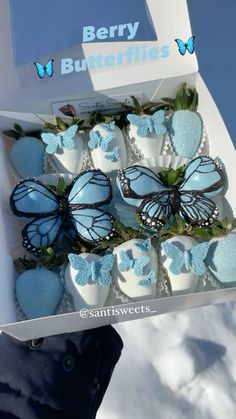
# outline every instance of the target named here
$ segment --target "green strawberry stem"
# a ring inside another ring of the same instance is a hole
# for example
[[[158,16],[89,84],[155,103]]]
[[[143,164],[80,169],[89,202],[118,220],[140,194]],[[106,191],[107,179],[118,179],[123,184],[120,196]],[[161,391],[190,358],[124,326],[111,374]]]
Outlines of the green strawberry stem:
[[[175,98],[174,99],[166,98],[161,99],[160,104],[162,103],[162,104],[166,106],[166,110],[168,110],[173,112],[181,110],[187,110],[191,111],[196,112],[198,107],[198,94],[195,88],[189,88],[185,82],[183,85],[177,93]]]

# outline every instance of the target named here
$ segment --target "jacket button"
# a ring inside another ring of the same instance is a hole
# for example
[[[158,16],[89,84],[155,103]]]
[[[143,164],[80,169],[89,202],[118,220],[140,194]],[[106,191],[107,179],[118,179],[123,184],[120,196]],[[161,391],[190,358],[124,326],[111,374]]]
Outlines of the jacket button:
[[[29,348],[33,350],[36,350],[40,348],[44,340],[44,338],[40,338],[38,339],[34,339],[27,342]]]
[[[65,371],[70,372],[74,370],[76,365],[76,363],[75,358],[71,355],[66,355],[63,359],[62,364]]]
[[[92,392],[95,393],[100,389],[100,385],[98,380],[99,379],[95,378],[93,383]]]

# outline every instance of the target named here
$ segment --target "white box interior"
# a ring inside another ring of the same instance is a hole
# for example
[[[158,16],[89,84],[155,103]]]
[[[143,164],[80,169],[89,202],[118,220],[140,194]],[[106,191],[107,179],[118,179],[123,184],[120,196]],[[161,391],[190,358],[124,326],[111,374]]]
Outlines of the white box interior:
[[[85,329],[133,319],[133,315],[129,313],[86,319],[81,318],[78,312],[70,313],[32,320],[16,322],[16,314],[14,296],[14,285],[12,260],[9,254],[7,235],[10,227],[5,223],[4,215],[8,198],[12,188],[4,154],[3,140],[2,138],[0,155],[1,163],[0,167],[1,173],[1,200],[0,223],[1,251],[0,259],[1,267],[0,321],[1,329],[15,337],[24,340],[60,333]],[[226,169],[228,180],[228,186],[225,195],[227,202],[224,208],[224,213],[232,219],[232,210],[236,208],[236,197],[234,191],[235,171],[234,166],[235,150],[224,123],[214,102],[200,75],[196,74],[163,80],[158,90],[156,82],[142,83],[135,87],[131,86],[117,89],[116,93],[132,93],[132,88],[147,92],[149,97],[156,100],[164,96],[173,95],[184,81],[195,84],[199,95],[199,111],[203,118],[208,133],[210,145],[210,155],[221,159]],[[116,305],[115,308],[128,307],[139,307],[148,305],[152,312],[135,314],[135,318],[139,318],[162,313],[226,301],[236,297],[236,287],[227,289],[210,291],[191,294],[167,297],[124,305]],[[4,118],[5,126],[16,120],[17,114],[11,115],[14,119]],[[20,124],[24,127],[22,119]],[[32,125],[27,122],[28,127]]]
[[[198,71],[197,61],[195,55],[186,55],[184,63],[175,45],[171,48],[172,59],[164,62],[120,68],[118,70],[90,72],[87,85],[83,79],[75,91],[74,77],[66,83],[57,81],[50,87],[30,86],[23,89],[18,84],[18,79],[11,62],[10,48],[11,42],[9,33],[0,44],[0,54],[7,57],[5,61],[6,67],[0,78],[0,89],[4,92],[0,104],[0,130],[8,129],[14,122],[18,122],[26,129],[35,128],[42,125],[36,114],[41,114],[45,118],[50,119],[51,107],[52,102],[99,96],[107,96],[123,94],[129,95],[138,92],[145,93],[146,99],[157,100],[163,97],[173,97],[183,82],[195,85],[199,94],[199,112],[202,116],[209,138],[211,157],[220,157],[226,169],[228,180],[228,186],[225,196],[227,201],[224,210],[225,215],[232,219],[232,210],[236,210],[236,196],[234,192],[235,172],[235,150],[224,123],[214,102]],[[127,312],[123,314],[83,319],[77,312],[32,320],[16,322],[16,310],[15,306],[13,265],[8,244],[8,238],[11,227],[6,220],[6,212],[7,204],[12,187],[8,169],[3,136],[0,141],[0,241],[1,245],[0,262],[1,269],[0,284],[0,328],[7,333],[19,339],[24,340],[66,332],[81,330],[127,320],[226,301],[236,297],[236,288],[231,288],[150,300],[145,302],[129,303],[127,307],[140,307],[147,304],[152,312],[133,315]],[[163,37],[165,43],[173,42],[177,32],[180,38],[187,39],[191,33],[191,29],[185,0],[178,0],[178,11],[176,15],[176,0],[147,0],[161,42]],[[124,48],[124,43],[115,44],[103,44],[83,45],[83,52],[85,56],[105,49],[109,52],[115,49]],[[6,24],[6,19],[8,15],[8,0],[3,0],[0,6],[0,23],[6,35],[9,30]],[[117,309],[127,305],[117,305]],[[92,85],[93,89],[88,89],[88,85]],[[69,92],[73,86],[73,95]],[[169,20],[169,26],[168,31],[166,24]],[[7,72],[7,66],[12,70]]]

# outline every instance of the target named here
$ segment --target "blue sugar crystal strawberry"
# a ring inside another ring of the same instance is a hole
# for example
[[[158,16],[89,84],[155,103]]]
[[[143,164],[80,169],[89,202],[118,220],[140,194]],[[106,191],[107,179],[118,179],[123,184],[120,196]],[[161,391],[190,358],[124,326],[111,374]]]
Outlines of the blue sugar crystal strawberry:
[[[43,143],[37,138],[24,136],[25,137],[20,137],[12,147],[10,151],[10,160],[13,167],[17,173],[18,176],[22,178],[39,176],[44,174],[45,150]]]
[[[28,135],[26,134],[19,124],[14,124],[14,129],[3,131],[3,133],[8,137],[14,138],[16,141],[10,149],[9,158],[16,175],[22,178],[39,176],[44,174],[45,158],[45,148],[41,140],[35,137],[40,133],[38,131]]]
[[[176,155],[179,155],[190,159],[197,155],[203,144],[203,122],[199,113],[197,113],[198,97],[196,90],[188,88],[186,84],[184,85],[177,94],[175,99],[170,103],[170,110],[174,111],[171,115],[169,119],[167,128],[170,141],[170,145]]]
[[[45,268],[38,268],[34,269],[30,269],[24,272],[18,277],[15,290],[18,303],[28,320],[31,319],[49,316],[55,314],[55,312],[64,292],[64,287],[58,274]]]

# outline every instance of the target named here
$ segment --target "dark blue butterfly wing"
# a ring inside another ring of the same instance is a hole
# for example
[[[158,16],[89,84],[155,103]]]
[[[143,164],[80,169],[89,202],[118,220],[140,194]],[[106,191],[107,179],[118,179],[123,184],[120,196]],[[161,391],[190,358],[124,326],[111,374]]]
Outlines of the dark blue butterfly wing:
[[[70,186],[70,189],[68,195],[68,200],[71,208],[81,206],[86,206],[91,208],[99,205],[103,205],[109,203],[112,198],[112,191],[110,179],[100,170],[91,170],[80,173],[80,175],[76,177]]]
[[[53,75],[54,70],[53,67],[54,59],[50,59],[47,64],[46,63],[45,69],[47,76],[51,78]]]
[[[187,192],[181,192],[179,196],[179,215],[183,217],[187,222],[193,222],[191,223],[207,226],[211,224],[218,216],[219,212],[217,205],[211,200],[200,193],[194,191],[189,193]]]
[[[22,231],[23,245],[27,250],[32,253],[36,253],[42,248],[46,248],[53,245],[59,238],[62,232],[62,218],[58,215],[50,215],[52,216],[43,217],[34,219],[33,221],[26,225]]]
[[[13,212],[16,216],[30,218],[50,213],[54,213],[59,207],[59,200],[56,194],[55,194],[38,180],[31,179],[27,179],[20,182],[14,189],[10,197],[10,205]]]
[[[164,225],[167,219],[168,219],[173,215],[172,208],[172,196],[171,191],[163,191],[146,198],[142,201],[141,205],[137,208],[137,213],[139,217],[142,221],[144,225],[155,228],[155,227]]]
[[[188,40],[186,46],[187,49],[190,54],[193,54],[195,50],[195,36],[191,36]]]
[[[83,241],[91,243],[92,244],[100,242],[98,241],[108,240],[112,237],[114,233],[113,228],[113,217],[107,212],[103,210],[94,208],[79,208],[71,211],[71,219],[74,226],[79,236]]]
[[[46,70],[45,66],[38,62],[34,62],[34,64],[36,68],[38,76],[42,79],[44,78],[45,74],[45,70]]]
[[[203,194],[207,197],[216,196],[222,189],[224,185],[224,174],[220,167],[214,160],[207,156],[200,156],[192,160],[186,167],[184,174],[184,179],[180,186],[179,190],[186,192],[194,191],[198,191]]]
[[[157,174],[155,174],[151,169],[141,166],[137,165],[135,166],[131,166],[123,170],[118,171],[117,182],[118,187],[124,200],[131,205],[138,206],[141,204],[143,198],[155,192],[159,192],[164,189],[166,189],[166,187],[162,182]]]
[[[186,54],[187,46],[185,42],[184,42],[180,39],[175,39],[176,44],[177,43],[180,54],[183,56]]]

